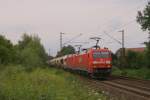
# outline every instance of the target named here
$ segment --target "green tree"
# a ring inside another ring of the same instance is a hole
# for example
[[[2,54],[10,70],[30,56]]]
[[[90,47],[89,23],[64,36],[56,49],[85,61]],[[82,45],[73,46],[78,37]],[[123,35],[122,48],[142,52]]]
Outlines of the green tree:
[[[126,59],[128,63],[128,67],[131,68],[139,68],[143,67],[144,61],[144,53],[140,53],[132,51],[128,51],[127,54]]]
[[[142,11],[138,11],[137,20],[137,22],[141,25],[143,30],[146,31],[146,30],[150,31],[150,1],[147,6],[146,4],[146,6],[144,10],[145,11],[140,12]]]
[[[146,59],[145,59],[147,63],[146,63],[149,68],[150,66],[150,61],[149,63],[150,55],[150,1],[146,6],[144,10],[141,12],[142,11],[138,11],[137,20],[137,21],[141,26],[141,28],[145,31],[149,31],[149,38],[148,42],[145,42],[146,48],[147,46],[146,51]]]
[[[57,53],[57,57],[58,57],[70,54],[74,54],[75,52],[75,48],[73,46],[69,45],[68,46],[64,46],[61,50],[61,51]]]
[[[115,66],[117,66],[118,59],[116,55],[113,53],[111,53],[112,59],[112,64]]]
[[[29,70],[34,68],[35,67],[42,66],[46,63],[47,57],[47,55],[43,46],[40,41],[40,38],[37,36],[30,36],[26,34],[24,34],[21,41],[19,41],[17,49],[18,47],[19,51],[18,54],[20,57],[20,63],[26,66]]]
[[[13,44],[3,36],[1,34],[0,36],[0,64],[7,64],[13,62],[15,55],[14,57],[15,53],[14,48],[13,49]]]
[[[27,46],[32,40],[32,36],[30,36],[25,33],[22,37],[22,38],[21,42],[20,40],[18,44],[19,48],[20,49],[24,49],[26,46],[27,48]]]

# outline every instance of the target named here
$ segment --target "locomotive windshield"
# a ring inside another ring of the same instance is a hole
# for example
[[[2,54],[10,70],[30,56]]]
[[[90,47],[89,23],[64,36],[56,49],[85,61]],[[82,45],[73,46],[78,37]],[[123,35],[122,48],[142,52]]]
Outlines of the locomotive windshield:
[[[110,57],[110,53],[108,52],[94,52],[93,54],[93,58],[109,58]]]

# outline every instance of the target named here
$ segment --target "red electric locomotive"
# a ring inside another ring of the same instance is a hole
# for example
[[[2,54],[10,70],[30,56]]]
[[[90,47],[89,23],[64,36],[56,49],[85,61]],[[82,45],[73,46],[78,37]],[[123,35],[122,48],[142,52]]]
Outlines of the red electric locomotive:
[[[52,64],[57,65],[61,67],[66,69],[70,69],[76,71],[85,72],[89,75],[93,77],[99,77],[101,78],[109,76],[111,72],[112,64],[111,65],[112,60],[111,55],[111,51],[106,48],[101,49],[101,48],[96,49],[90,48],[92,49],[86,50],[88,51],[80,54],[74,54],[68,55],[58,58],[54,59],[49,62]]]
[[[74,54],[67,55],[62,57],[56,58],[50,61],[50,64],[57,65],[58,65],[63,68],[65,69],[69,69],[74,71],[83,72],[84,72],[93,77],[100,78],[105,78],[109,76],[111,72],[112,64],[111,51],[107,48],[100,48],[100,47],[96,45],[94,48],[91,48],[82,53]],[[98,44],[98,41],[97,42]]]

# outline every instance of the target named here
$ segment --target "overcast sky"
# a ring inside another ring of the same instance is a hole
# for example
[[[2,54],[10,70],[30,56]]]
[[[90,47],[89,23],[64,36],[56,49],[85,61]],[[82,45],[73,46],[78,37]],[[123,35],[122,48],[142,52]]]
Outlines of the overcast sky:
[[[13,43],[17,43],[18,40],[20,40],[23,33],[34,34],[38,34],[47,52],[48,52],[49,47],[51,55],[55,55],[59,48],[59,33],[62,32],[67,33],[63,35],[63,43],[77,36],[81,33],[83,34],[80,37],[73,40],[72,42],[90,42],[89,44],[84,44],[83,47],[89,47],[93,45],[94,41],[89,40],[90,37],[97,36],[102,38],[100,45],[105,46],[109,48],[114,52],[122,46],[104,34],[104,31],[108,33],[115,38],[121,42],[121,34],[117,31],[124,29],[125,31],[125,47],[140,47],[145,45],[140,44],[147,40],[148,34],[140,29],[140,25],[136,23],[135,18],[136,20],[137,10],[143,10],[148,0],[0,0],[0,34],[5,35],[9,39],[13,41]],[[77,45],[74,43],[72,43],[72,45]]]

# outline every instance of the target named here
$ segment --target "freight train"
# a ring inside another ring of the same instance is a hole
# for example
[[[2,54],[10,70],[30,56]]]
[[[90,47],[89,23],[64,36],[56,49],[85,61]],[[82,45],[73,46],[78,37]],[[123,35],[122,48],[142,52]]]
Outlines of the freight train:
[[[57,66],[61,67],[59,68],[67,69],[77,72],[85,73],[89,76],[93,78],[106,78],[111,74],[112,62],[111,51],[107,48],[99,48],[95,47],[97,48],[91,48],[87,50],[86,49],[83,53],[71,54],[56,58],[53,59],[49,61],[49,64]]]

